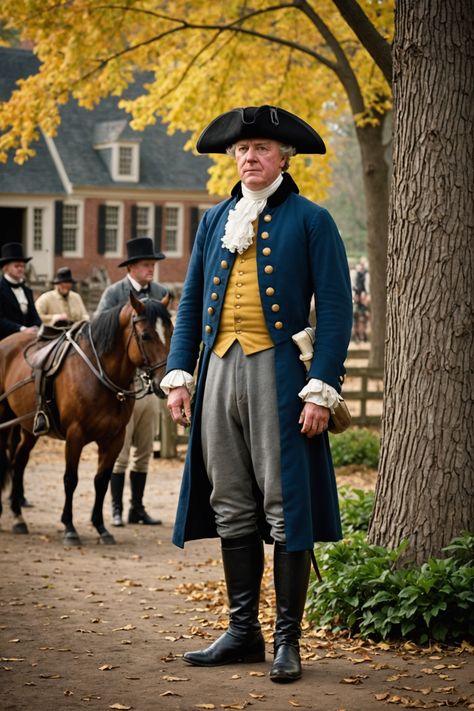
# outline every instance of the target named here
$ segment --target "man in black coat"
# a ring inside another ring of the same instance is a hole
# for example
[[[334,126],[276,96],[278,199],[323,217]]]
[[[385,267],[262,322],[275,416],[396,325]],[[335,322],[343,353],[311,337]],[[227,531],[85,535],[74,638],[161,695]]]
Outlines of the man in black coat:
[[[29,257],[24,257],[22,243],[13,242],[4,244],[1,250],[0,267],[3,272],[0,282],[0,341],[15,332],[26,331],[35,333],[41,324],[41,320],[34,305],[33,292],[24,282],[25,264],[32,259]],[[22,507],[31,505],[23,495],[21,499]]]
[[[16,332],[27,330],[34,333],[41,324],[41,320],[34,305],[33,292],[24,282],[25,264],[32,259],[23,255],[23,249],[21,243],[14,242],[4,244],[1,251],[0,266],[4,272],[0,280],[0,340]]]

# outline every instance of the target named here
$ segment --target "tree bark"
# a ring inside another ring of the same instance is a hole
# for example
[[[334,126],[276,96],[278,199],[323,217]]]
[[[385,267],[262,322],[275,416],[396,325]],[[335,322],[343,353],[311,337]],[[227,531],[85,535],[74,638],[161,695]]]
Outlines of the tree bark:
[[[387,331],[381,457],[374,512],[369,531],[369,541],[393,548],[403,539],[409,540],[404,559],[418,563],[442,555],[442,548],[464,530],[474,530],[473,481],[474,448],[473,387],[474,339],[473,334],[474,194],[474,62],[473,0],[398,0],[394,49],[394,170],[389,231],[387,299]]]

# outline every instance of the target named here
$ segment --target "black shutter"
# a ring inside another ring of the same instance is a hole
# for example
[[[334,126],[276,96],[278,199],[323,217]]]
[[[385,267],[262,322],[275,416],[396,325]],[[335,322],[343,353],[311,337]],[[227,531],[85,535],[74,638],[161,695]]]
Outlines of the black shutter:
[[[137,237],[137,207],[136,205],[132,205],[131,210],[131,238],[134,239]]]
[[[162,252],[162,229],[163,213],[163,209],[161,205],[156,205],[155,208],[154,238],[154,247],[156,252]]]
[[[54,253],[56,257],[62,255],[63,249],[63,201],[55,201],[55,213],[54,236],[55,241],[54,244]]]
[[[98,218],[98,246],[97,248],[98,254],[102,255],[105,254],[106,240],[105,241],[106,223],[106,205],[99,205]]]
[[[199,222],[199,208],[195,207],[190,207],[190,227],[189,242],[189,246],[190,252],[192,251],[196,234],[198,228]]]

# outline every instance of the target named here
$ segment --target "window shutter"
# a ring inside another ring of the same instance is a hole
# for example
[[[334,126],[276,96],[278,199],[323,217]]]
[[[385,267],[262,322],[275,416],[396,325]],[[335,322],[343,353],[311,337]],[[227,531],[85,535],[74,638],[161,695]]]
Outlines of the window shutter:
[[[54,244],[54,253],[56,257],[62,255],[63,239],[63,201],[55,201],[55,209]]]
[[[105,254],[105,249],[106,215],[106,206],[102,204],[103,205],[99,205],[98,220],[98,245],[97,249],[99,254],[101,255]]]
[[[189,245],[190,253],[192,250],[199,223],[199,208],[195,207],[190,207],[190,228],[189,241]]]
[[[163,213],[163,209],[161,205],[156,205],[155,208],[154,233],[154,247],[156,252],[162,252],[162,229]]]
[[[137,207],[136,205],[132,205],[131,210],[131,238],[134,239],[137,237]]]

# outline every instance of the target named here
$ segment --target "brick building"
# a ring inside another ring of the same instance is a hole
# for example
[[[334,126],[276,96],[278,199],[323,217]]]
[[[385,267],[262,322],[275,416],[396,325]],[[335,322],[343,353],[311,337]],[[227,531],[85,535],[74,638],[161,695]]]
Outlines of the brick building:
[[[45,286],[59,267],[67,265],[85,286],[100,275],[102,283],[122,278],[124,271],[117,266],[126,255],[125,241],[136,236],[148,236],[154,239],[156,249],[165,252],[166,259],[157,263],[156,279],[179,290],[184,278],[198,221],[203,211],[215,202],[206,189],[208,157],[194,155],[182,149],[189,136],[178,132],[170,137],[161,121],[139,133],[130,128],[128,114],[118,108],[118,98],[112,97],[104,100],[92,111],[86,111],[71,99],[61,110],[61,123],[56,137],[50,138],[43,133],[34,146],[36,155],[20,167],[10,155],[8,162],[0,165],[0,244],[13,241],[21,241],[26,254],[33,257],[31,279],[37,289]],[[37,72],[38,60],[29,50],[0,47],[0,101],[8,100],[17,80]],[[129,88],[126,97],[131,98],[140,91],[139,85]]]

